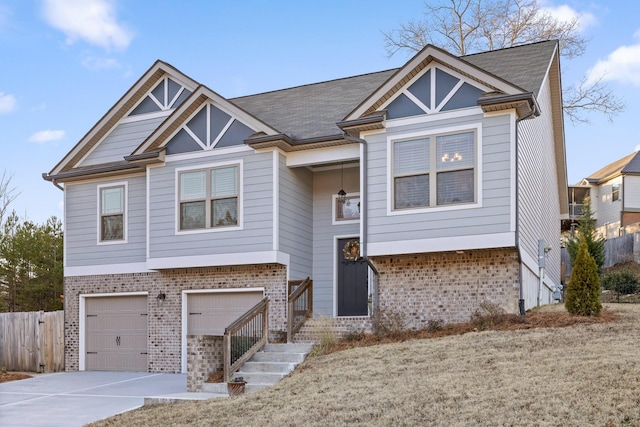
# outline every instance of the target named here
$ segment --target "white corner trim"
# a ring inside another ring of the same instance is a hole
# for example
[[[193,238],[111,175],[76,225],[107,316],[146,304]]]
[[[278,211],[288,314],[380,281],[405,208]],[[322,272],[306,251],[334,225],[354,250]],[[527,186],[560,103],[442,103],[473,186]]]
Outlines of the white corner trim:
[[[279,251],[279,235],[280,231],[279,226],[280,214],[279,210],[280,204],[280,180],[279,161],[280,155],[278,151],[274,150],[272,152],[273,169],[272,174],[273,197],[272,218],[273,223],[272,225],[273,231],[272,241],[273,239],[272,250],[275,251]]]
[[[263,251],[259,252],[234,253],[211,255],[188,256],[178,257],[150,258],[147,260],[146,267],[151,270],[158,270],[174,268],[209,267],[219,266],[240,265],[266,264],[275,263],[289,266],[290,260],[290,255],[279,251]]]
[[[506,247],[515,247],[515,233],[511,232],[505,233],[435,238],[384,242],[367,243],[367,254],[370,256],[377,256],[407,254],[418,253],[430,253],[451,251],[483,249]]]
[[[142,273],[155,272],[155,271],[147,269],[146,262],[139,262],[137,263],[128,263],[114,264],[94,265],[70,267],[66,266],[64,269],[64,277],[84,276],[93,275],[106,275],[121,274]]]

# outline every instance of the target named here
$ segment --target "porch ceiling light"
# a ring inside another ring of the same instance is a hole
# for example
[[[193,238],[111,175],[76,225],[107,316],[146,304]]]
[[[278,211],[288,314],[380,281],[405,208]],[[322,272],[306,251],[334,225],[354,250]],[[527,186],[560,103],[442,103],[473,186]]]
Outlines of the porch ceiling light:
[[[342,163],[341,166],[341,188],[337,194],[337,202],[343,204],[346,200],[346,194],[347,194],[344,190],[344,163]]]

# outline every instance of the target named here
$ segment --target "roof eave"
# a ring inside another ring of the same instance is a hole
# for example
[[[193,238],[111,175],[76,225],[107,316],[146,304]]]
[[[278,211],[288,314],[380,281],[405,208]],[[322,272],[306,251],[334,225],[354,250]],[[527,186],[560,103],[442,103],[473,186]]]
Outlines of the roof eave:
[[[142,172],[146,169],[138,164],[127,162],[118,162],[104,165],[98,165],[94,167],[89,167],[82,169],[75,169],[62,172],[57,174],[43,173],[42,176],[44,180],[52,182],[68,182],[81,180],[89,178],[98,178],[109,177],[122,174],[124,172],[130,173],[137,172]]]

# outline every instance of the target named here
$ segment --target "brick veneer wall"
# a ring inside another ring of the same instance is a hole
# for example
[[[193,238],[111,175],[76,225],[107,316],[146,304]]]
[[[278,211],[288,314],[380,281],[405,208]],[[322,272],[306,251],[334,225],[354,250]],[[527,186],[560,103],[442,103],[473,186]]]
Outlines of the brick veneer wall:
[[[261,287],[265,288],[265,296],[269,298],[269,319],[270,335],[278,336],[286,331],[286,267],[279,264],[182,269],[177,269],[146,273],[65,277],[64,290],[65,300],[65,371],[79,371],[79,295],[84,294],[98,294],[136,292],[148,292],[148,372],[181,373],[182,291],[189,290],[246,288]],[[167,294],[164,302],[160,307],[156,302],[156,296],[161,292]]]
[[[188,335],[187,338],[187,391],[192,392],[201,391],[203,382],[206,382],[210,375],[224,368],[223,341],[223,337],[216,336]]]
[[[508,312],[518,313],[519,285],[519,265],[516,251],[512,249],[488,250],[466,251],[462,253],[454,252],[377,257],[371,257],[379,272],[379,303],[381,311],[403,313],[408,328],[419,329],[427,327],[430,320],[441,320],[447,323],[467,322],[473,313],[479,308],[479,304],[485,301],[499,305]]]

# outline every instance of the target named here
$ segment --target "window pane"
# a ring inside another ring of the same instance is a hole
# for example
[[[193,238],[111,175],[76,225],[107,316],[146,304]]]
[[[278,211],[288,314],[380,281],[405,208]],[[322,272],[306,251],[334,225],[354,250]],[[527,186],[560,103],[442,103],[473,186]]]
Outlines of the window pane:
[[[238,191],[238,179],[237,166],[229,167],[214,169],[211,172],[211,196],[214,197],[235,196]]]
[[[437,170],[445,170],[466,168],[474,166],[475,158],[474,145],[474,132],[467,132],[461,134],[438,136],[436,139],[436,158]]]
[[[237,225],[237,198],[230,198],[214,200],[212,202],[212,209],[213,213],[212,218],[212,227],[233,225]]]
[[[124,239],[123,234],[123,215],[122,214],[118,215],[101,216],[101,241],[112,240],[120,240]]]
[[[429,206],[429,174],[406,177],[395,178],[394,183],[394,208],[399,209]]]
[[[468,203],[474,201],[474,169],[468,169],[466,170],[447,172],[442,172],[437,174],[437,204],[442,205],[458,203]]]
[[[360,196],[353,196],[351,197],[347,197],[344,203],[340,203],[339,201],[336,201],[336,220],[340,221],[343,220],[356,220],[360,218]]]
[[[206,196],[206,171],[196,171],[192,172],[185,172],[180,174],[180,200],[185,200],[204,199]]]
[[[429,146],[428,139],[420,139],[418,140],[403,141],[394,143],[394,175],[414,174],[428,172],[429,168]]]
[[[107,188],[101,189],[101,213],[104,214],[124,213],[124,187],[115,187],[113,188]]]
[[[180,230],[205,228],[206,220],[206,214],[205,210],[206,206],[205,200],[196,202],[180,203]]]

